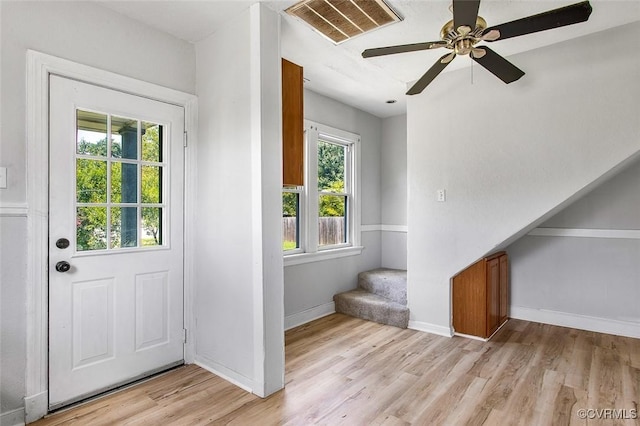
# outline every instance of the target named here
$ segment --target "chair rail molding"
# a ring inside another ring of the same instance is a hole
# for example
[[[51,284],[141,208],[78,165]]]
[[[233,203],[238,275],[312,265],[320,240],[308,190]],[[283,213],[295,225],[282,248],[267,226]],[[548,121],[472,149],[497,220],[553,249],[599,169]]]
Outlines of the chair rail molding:
[[[590,229],[568,228],[544,228],[540,227],[534,229],[527,234],[530,236],[563,237],[594,238],[628,239],[640,239],[640,230],[628,229]]]

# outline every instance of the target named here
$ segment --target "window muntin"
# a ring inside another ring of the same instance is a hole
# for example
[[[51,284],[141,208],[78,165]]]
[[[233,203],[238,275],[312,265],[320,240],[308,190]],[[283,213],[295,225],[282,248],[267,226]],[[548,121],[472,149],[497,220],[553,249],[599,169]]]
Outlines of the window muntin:
[[[284,255],[300,254],[305,256],[320,252],[329,253],[333,250],[359,246],[360,241],[357,174],[359,136],[354,134],[307,121],[305,128],[305,187],[283,188],[283,228],[289,237],[283,236]],[[294,199],[298,204],[296,227],[297,242],[293,243],[291,227],[292,219],[287,213],[293,211]]]

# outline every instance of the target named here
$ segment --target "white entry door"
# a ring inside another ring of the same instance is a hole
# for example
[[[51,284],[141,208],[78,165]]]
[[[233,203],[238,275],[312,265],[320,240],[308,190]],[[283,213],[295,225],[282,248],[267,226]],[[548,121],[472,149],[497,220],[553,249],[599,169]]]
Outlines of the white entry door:
[[[184,109],[180,107],[52,75],[50,81],[49,296],[49,407],[57,408],[182,363],[184,358],[183,313],[183,155]]]

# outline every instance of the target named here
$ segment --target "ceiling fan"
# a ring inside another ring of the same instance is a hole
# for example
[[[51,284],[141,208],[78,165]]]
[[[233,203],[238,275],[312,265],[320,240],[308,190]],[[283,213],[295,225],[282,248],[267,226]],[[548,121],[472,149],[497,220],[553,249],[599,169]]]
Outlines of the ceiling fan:
[[[440,31],[440,41],[418,43],[368,49],[361,54],[364,58],[431,49],[445,48],[453,51],[444,55],[408,90],[407,95],[420,94],[457,55],[467,55],[507,84],[517,80],[523,76],[524,72],[486,46],[475,46],[482,41],[492,42],[587,21],[592,11],[589,1],[585,1],[498,25],[489,27],[484,19],[478,15],[480,0],[452,0],[453,19],[445,24]]]

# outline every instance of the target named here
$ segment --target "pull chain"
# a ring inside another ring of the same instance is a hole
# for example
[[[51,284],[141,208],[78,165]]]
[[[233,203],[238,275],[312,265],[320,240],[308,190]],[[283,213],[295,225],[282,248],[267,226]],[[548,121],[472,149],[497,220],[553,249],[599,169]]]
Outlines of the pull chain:
[[[475,84],[474,83],[474,62],[475,61],[471,60],[471,85]]]

